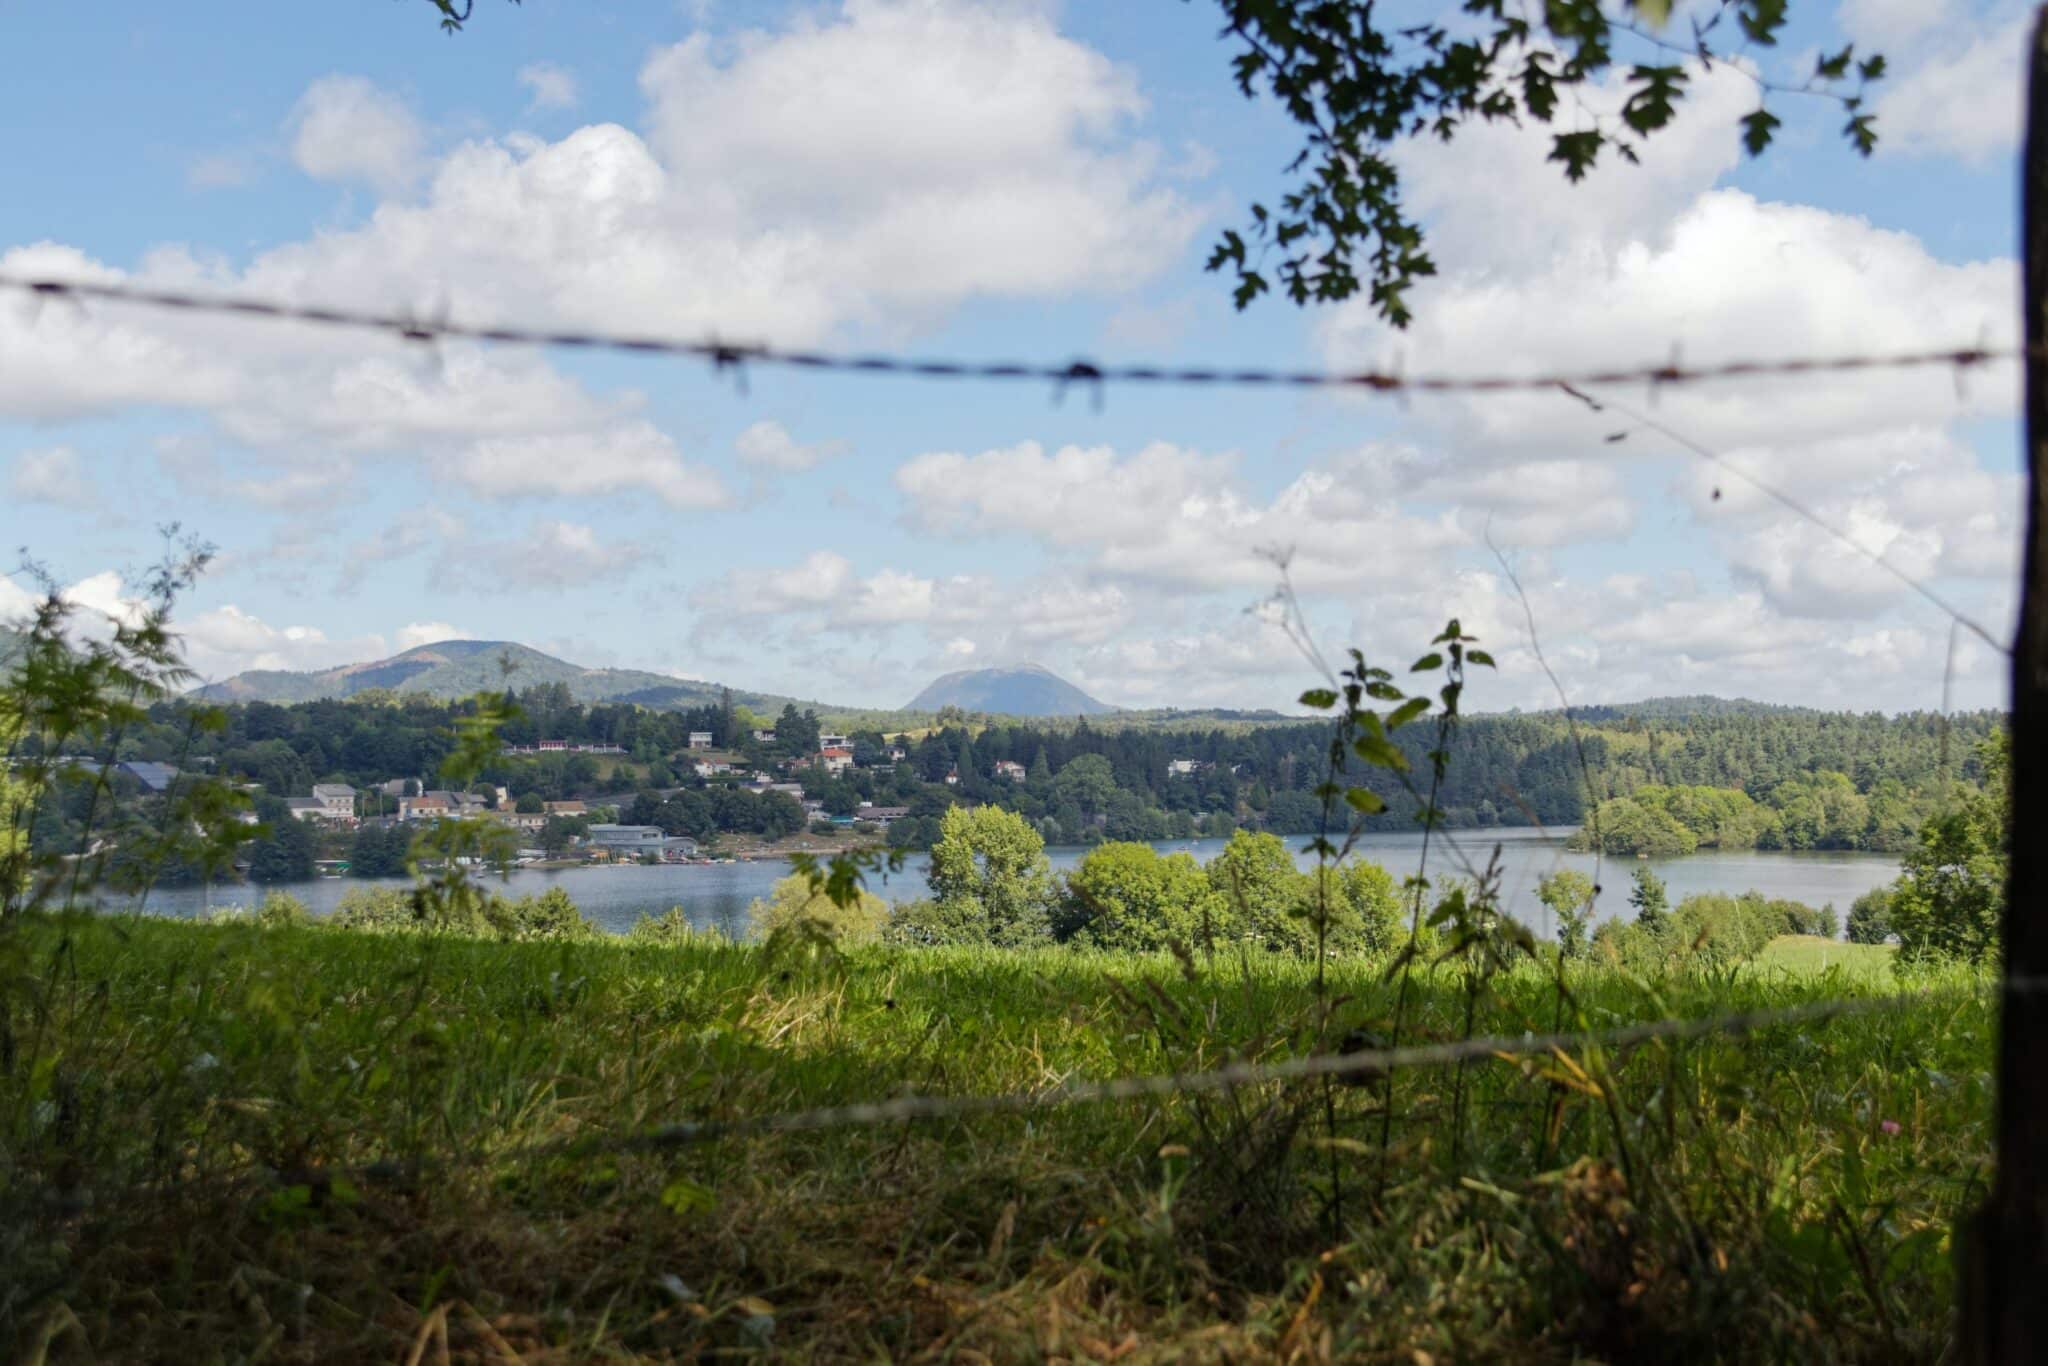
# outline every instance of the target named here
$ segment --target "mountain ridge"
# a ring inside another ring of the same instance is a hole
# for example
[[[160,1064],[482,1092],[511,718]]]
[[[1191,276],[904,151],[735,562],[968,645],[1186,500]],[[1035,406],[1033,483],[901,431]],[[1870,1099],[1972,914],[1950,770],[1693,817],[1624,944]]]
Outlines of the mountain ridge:
[[[193,697],[216,702],[267,702],[286,704],[346,698],[377,687],[401,693],[420,693],[446,700],[490,688],[518,689],[561,682],[580,703],[620,702],[660,708],[716,704],[724,697],[725,685],[632,669],[583,667],[514,641],[464,640],[435,641],[383,658],[310,671],[249,670],[193,690]],[[791,701],[823,710],[821,704],[734,688],[731,699],[758,712],[776,710]]]

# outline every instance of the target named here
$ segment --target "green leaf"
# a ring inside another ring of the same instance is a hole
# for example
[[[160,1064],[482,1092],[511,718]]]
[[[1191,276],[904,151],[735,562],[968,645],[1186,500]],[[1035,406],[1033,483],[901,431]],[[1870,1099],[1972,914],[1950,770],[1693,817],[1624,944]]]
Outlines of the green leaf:
[[[1319,709],[1328,709],[1336,703],[1337,695],[1334,691],[1326,689],[1311,689],[1303,693],[1298,700],[1301,705]]]
[[[1488,667],[1496,667],[1495,662],[1488,652],[1477,650],[1472,650],[1467,653],[1467,661],[1472,664]]]
[[[1634,0],[1633,7],[1652,28],[1659,28],[1669,21],[1672,7],[1671,0]]]
[[[1442,666],[1443,660],[1441,654],[1432,652],[1418,659],[1411,667],[1411,672],[1421,672],[1432,671]]]
[[[1399,771],[1408,768],[1407,760],[1403,752],[1386,740],[1366,734],[1353,743],[1353,752],[1360,758],[1373,765]]]
[[[1365,788],[1353,787],[1344,794],[1347,805],[1364,814],[1376,814],[1385,810],[1385,803],[1378,795]]]
[[[1759,156],[1769,147],[1774,131],[1782,122],[1767,109],[1760,108],[1742,118],[1744,146],[1752,156]]]
[[[1386,728],[1390,730],[1396,729],[1426,712],[1430,704],[1428,698],[1416,697],[1389,713],[1385,722]]]
[[[661,1204],[679,1216],[685,1216],[698,1211],[708,1211],[716,1206],[716,1197],[710,1189],[683,1177],[676,1177],[663,1187],[659,1197]]]
[[[1816,78],[1823,80],[1833,80],[1840,79],[1846,75],[1853,55],[1853,44],[1830,56],[1824,54],[1816,60]]]

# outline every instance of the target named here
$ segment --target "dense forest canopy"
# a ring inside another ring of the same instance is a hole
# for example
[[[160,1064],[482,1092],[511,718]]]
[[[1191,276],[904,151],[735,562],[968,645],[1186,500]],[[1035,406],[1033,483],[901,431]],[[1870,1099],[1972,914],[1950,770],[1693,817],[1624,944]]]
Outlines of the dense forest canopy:
[[[907,737],[857,730],[849,736],[855,767],[835,776],[812,764],[822,727],[818,717],[787,706],[779,717],[757,718],[731,703],[676,710],[575,702],[559,684],[526,688],[502,736],[508,748],[482,775],[516,800],[604,799],[626,818],[705,839],[725,830],[781,835],[802,827],[793,800],[739,790],[754,771],[795,779],[834,816],[854,815],[863,803],[910,808],[891,830],[892,843],[928,846],[949,806],[991,804],[1018,812],[1052,843],[1226,835],[1243,825],[1290,835],[1318,829],[1329,729],[1317,722],[1181,730],[1102,728],[1083,722],[946,725]],[[1972,787],[1982,778],[1976,746],[2002,724],[1998,713],[1858,715],[1690,699],[1582,711],[1576,729],[1558,712],[1471,715],[1458,728],[1438,804],[1454,825],[1587,825],[1591,791],[1601,807],[1602,838],[1612,852],[1684,852],[1704,846],[1905,849],[1951,779]],[[408,778],[430,787],[466,704],[375,693],[347,700],[228,706],[219,732],[194,732],[176,702],[161,704],[111,758],[165,761],[260,785],[266,797],[303,796],[318,782],[345,782],[364,790]],[[1398,774],[1376,769],[1350,775],[1387,799],[1375,828],[1409,829],[1416,805]],[[732,772],[699,777],[688,743],[705,731]],[[1417,729],[1399,735],[1417,772],[1428,740]],[[542,739],[609,750],[528,752]]]

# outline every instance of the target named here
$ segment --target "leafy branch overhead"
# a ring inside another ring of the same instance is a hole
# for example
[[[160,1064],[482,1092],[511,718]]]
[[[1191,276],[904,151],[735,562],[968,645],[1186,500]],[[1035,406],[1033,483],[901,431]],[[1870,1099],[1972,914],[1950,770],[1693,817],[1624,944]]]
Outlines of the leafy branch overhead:
[[[1324,0],[1219,0],[1227,21],[1222,36],[1241,45],[1231,64],[1238,89],[1250,99],[1269,92],[1305,132],[1305,143],[1286,169],[1294,184],[1275,205],[1254,202],[1245,229],[1223,231],[1206,268],[1236,273],[1235,302],[1242,309],[1277,284],[1296,304],[1345,301],[1364,287],[1379,314],[1399,327],[1411,320],[1407,291],[1436,270],[1420,227],[1406,215],[1393,151],[1400,143],[1427,136],[1447,143],[1470,120],[1554,123],[1569,100],[1571,127],[1552,132],[1550,157],[1576,183],[1608,152],[1634,163],[1647,139],[1670,123],[1687,93],[1689,62],[1708,68],[1738,52],[1774,46],[1786,22],[1790,0],[1716,0],[1682,42],[1665,33],[1671,0],[1627,0],[1612,17],[1594,0],[1548,0],[1540,6],[1509,6],[1506,0],[1462,0],[1460,16],[1391,24],[1374,4]],[[1822,54],[1804,84],[1784,85],[1754,76],[1760,104],[1740,120],[1742,144],[1752,156],[1767,150],[1781,122],[1766,103],[1773,94],[1815,95],[1836,102],[1847,115],[1841,134],[1863,156],[1876,146],[1875,118],[1863,109],[1865,86],[1885,73],[1882,55],[1857,60],[1852,48]],[[1617,41],[1660,60],[1628,64],[1620,109],[1605,115],[1586,110],[1578,91],[1617,65]]]

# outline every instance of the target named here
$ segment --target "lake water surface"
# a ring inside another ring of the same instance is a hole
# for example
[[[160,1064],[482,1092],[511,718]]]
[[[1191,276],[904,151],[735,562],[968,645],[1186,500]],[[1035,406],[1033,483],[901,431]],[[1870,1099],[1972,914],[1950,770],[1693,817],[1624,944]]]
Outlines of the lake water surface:
[[[510,897],[563,886],[586,915],[608,930],[624,932],[641,916],[681,906],[694,924],[743,936],[751,900],[767,896],[789,867],[779,860],[715,865],[603,866],[517,871],[495,885]],[[1755,891],[1818,906],[1832,903],[1843,916],[1857,895],[1890,882],[1899,872],[1895,856],[1844,852],[1794,853],[1747,850],[1645,860],[1667,883],[1672,904],[1693,893]],[[1428,874],[1434,879],[1483,866],[1499,845],[1504,899],[1510,912],[1547,935],[1551,930],[1548,913],[1534,897],[1538,878],[1562,867],[1578,868],[1603,885],[1595,906],[1599,919],[1630,915],[1626,897],[1637,860],[1568,853],[1562,848],[1569,831],[1518,829],[1442,831],[1430,839]],[[151,893],[146,910],[188,918],[214,908],[252,905],[266,889],[235,885],[165,889]],[[1398,879],[1415,871],[1424,843],[1419,832],[1367,836],[1360,842],[1359,855],[1385,865]],[[323,879],[283,886],[317,914],[329,912],[349,890],[379,885],[407,885],[404,880]],[[927,895],[925,856],[917,855],[874,891],[894,902]],[[1161,852],[1186,852],[1205,862],[1223,847],[1223,840],[1159,841]],[[1069,846],[1046,851],[1055,871],[1072,868],[1087,850]],[[1290,836],[1286,842],[1297,851],[1306,839]],[[1314,861],[1296,854],[1305,867]]]

